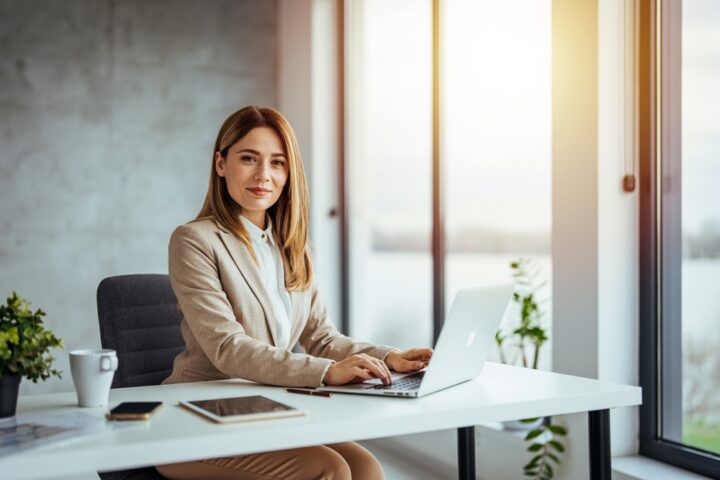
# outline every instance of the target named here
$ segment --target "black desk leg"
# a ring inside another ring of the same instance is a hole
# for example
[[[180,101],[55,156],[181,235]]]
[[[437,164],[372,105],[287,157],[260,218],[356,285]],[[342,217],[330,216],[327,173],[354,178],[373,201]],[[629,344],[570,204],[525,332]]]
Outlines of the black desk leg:
[[[475,446],[474,427],[470,426],[471,427],[458,428],[458,464],[459,480],[475,480]]]
[[[611,480],[611,474],[610,428],[609,413],[609,409],[588,412],[589,432],[590,480]]]

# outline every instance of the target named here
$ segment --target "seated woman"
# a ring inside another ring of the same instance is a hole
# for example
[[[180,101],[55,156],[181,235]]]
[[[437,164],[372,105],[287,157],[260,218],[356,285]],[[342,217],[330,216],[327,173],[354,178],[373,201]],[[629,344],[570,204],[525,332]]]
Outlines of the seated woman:
[[[291,126],[281,114],[270,108],[246,107],[226,118],[215,141],[208,193],[196,219],[175,229],[169,244],[169,270],[171,283],[183,315],[181,329],[187,348],[176,357],[172,374],[163,383],[174,383],[239,378],[272,385],[313,388],[324,384],[337,385],[377,378],[390,384],[390,370],[409,373],[426,367],[433,351],[427,347],[404,351],[355,341],[339,333],[327,317],[326,310],[313,283],[313,269],[308,245],[309,195],[298,146]],[[370,452],[353,442],[156,466],[158,472],[171,479],[383,479],[383,468]],[[292,352],[298,341],[306,353]]]

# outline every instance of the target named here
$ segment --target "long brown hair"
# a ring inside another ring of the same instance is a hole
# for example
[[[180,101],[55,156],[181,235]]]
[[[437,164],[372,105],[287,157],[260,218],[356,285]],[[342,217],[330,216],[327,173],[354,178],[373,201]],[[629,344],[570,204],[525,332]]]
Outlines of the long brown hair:
[[[203,205],[195,220],[213,218],[242,241],[254,258],[256,258],[249,235],[240,219],[241,206],[233,200],[228,191],[225,179],[217,174],[215,167],[215,155],[217,151],[225,159],[230,148],[252,130],[259,127],[268,127],[273,129],[279,136],[283,144],[289,166],[288,179],[277,202],[267,210],[272,222],[273,234],[278,244],[285,270],[285,285],[288,290],[305,290],[312,284],[313,269],[308,247],[309,197],[306,179],[296,138],[292,128],[284,116],[272,108],[252,106],[248,106],[237,111],[228,117],[221,126],[215,143],[212,157],[209,188]]]

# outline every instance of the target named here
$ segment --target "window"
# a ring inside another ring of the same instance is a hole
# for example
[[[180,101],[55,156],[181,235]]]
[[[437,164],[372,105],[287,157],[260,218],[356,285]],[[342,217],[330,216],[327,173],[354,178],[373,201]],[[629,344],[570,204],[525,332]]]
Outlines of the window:
[[[446,202],[447,253],[446,258],[446,309],[449,309],[457,288],[491,283],[510,278],[510,262],[522,258],[532,258],[539,275],[536,281],[546,285],[537,294],[544,312],[551,313],[551,267],[550,246],[551,212],[551,4],[549,0],[478,1],[446,0],[444,4],[444,66]],[[550,369],[551,347],[546,344],[541,351],[539,367]],[[548,315],[543,322],[545,327],[550,327]],[[498,360],[494,349],[490,359]]]
[[[510,261],[523,257],[536,259],[546,286],[537,296],[550,300],[551,131],[551,0],[476,1],[442,0],[442,14],[434,17],[432,0],[366,0],[362,2],[346,2],[347,134],[346,192],[347,204],[349,288],[349,333],[356,338],[402,347],[431,344],[444,311],[448,311],[457,288],[492,283],[510,278]],[[442,64],[439,101],[442,152],[439,160],[433,158],[434,136],[433,73]],[[433,22],[440,20],[440,63],[434,63],[433,48],[438,34],[433,32]],[[550,348],[544,347],[540,365],[549,369]],[[434,182],[442,183],[443,196],[433,197]],[[433,215],[444,209],[444,219]],[[550,303],[542,305],[549,314]]]
[[[681,2],[660,0],[641,4],[640,26],[641,92],[640,104],[641,192],[641,376],[645,399],[641,412],[641,452],[704,475],[715,476],[720,469],[720,352],[720,281],[720,189],[720,125],[717,121],[720,105],[712,100],[720,80],[720,4],[712,0],[685,0]]]
[[[348,26],[349,59],[348,92],[349,110],[352,114],[349,118],[347,180],[349,244],[349,295],[350,335],[356,338],[402,348],[430,344],[432,339],[432,257],[430,252],[432,159],[432,10],[430,0],[368,0],[361,2],[349,2],[351,22]]]
[[[349,333],[354,337],[402,348],[430,344],[459,287],[492,283],[510,278],[510,261],[523,257],[536,259],[546,286],[537,297],[550,300],[550,268],[551,113],[550,0],[515,0],[511,2],[442,0],[440,16],[433,17],[433,0],[365,0],[346,3],[346,38],[347,139],[346,188],[349,285]],[[433,78],[440,64],[441,92],[435,105],[441,112],[441,159],[433,158],[434,123]],[[550,348],[545,347],[539,365],[549,369]],[[442,48],[433,59],[433,43],[439,39]],[[434,198],[434,185],[440,185],[445,195]],[[433,32],[436,20],[440,28]],[[549,302],[543,308],[550,313]]]

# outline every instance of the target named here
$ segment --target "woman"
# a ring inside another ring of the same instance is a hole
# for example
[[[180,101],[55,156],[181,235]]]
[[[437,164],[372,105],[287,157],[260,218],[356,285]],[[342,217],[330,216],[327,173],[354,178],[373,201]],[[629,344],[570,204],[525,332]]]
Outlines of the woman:
[[[313,284],[313,271],[308,245],[309,197],[297,142],[288,121],[279,113],[271,108],[245,107],[225,119],[215,142],[209,188],[203,207],[195,220],[177,228],[170,239],[168,272],[183,315],[181,329],[187,348],[176,357],[172,374],[163,383],[175,383],[233,378],[242,378],[266,384],[299,387],[315,387],[324,384],[337,385],[377,378],[390,384],[390,370],[409,373],[426,367],[433,350],[421,348],[404,351],[355,341],[339,333],[327,317],[326,310]],[[316,479],[383,479],[382,467],[372,454],[354,442],[158,466],[158,471],[170,479]],[[298,341],[307,354],[291,351]]]

